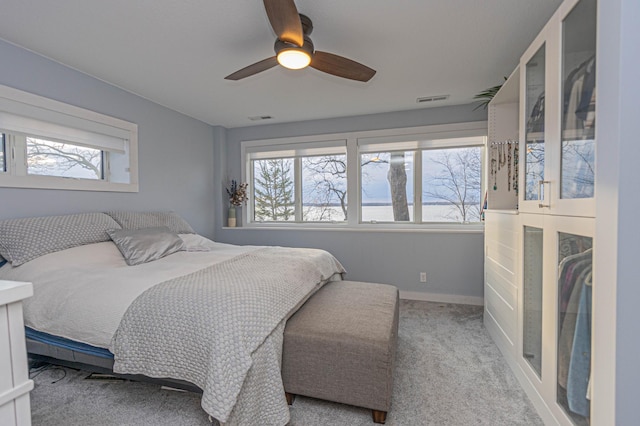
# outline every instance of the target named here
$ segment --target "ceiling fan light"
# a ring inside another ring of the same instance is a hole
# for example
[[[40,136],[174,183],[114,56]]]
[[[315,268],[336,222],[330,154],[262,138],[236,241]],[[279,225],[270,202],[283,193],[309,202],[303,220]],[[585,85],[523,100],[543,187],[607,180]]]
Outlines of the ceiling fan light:
[[[311,57],[305,50],[297,48],[292,48],[290,49],[284,49],[280,51],[277,55],[277,59],[280,65],[290,69],[301,69],[307,67],[311,61]]]

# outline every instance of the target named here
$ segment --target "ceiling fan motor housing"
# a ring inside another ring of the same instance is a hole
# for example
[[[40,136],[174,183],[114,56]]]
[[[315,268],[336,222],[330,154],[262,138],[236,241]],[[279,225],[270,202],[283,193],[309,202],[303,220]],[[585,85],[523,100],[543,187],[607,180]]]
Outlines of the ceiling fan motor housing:
[[[312,22],[310,18],[303,14],[299,14],[303,32],[303,34],[307,36],[311,34],[313,30],[313,26]]]
[[[281,51],[286,49],[301,50],[305,51],[310,57],[313,56],[314,50],[314,46],[312,41],[308,35],[304,35],[304,42],[303,46],[298,46],[295,44],[291,43],[278,39],[276,39],[274,46],[274,50],[277,56]]]

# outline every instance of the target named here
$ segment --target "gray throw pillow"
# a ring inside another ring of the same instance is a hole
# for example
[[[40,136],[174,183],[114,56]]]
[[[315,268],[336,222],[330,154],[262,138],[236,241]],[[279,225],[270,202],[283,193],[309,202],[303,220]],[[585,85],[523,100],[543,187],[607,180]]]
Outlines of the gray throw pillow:
[[[144,212],[122,211],[105,212],[110,216],[124,229],[137,229],[166,226],[172,231],[178,234],[191,234],[196,233],[192,228],[181,216],[174,212]]]
[[[184,249],[184,242],[178,235],[167,227],[156,227],[133,230],[127,229],[116,230],[116,229],[107,231],[112,240],[116,245],[123,256],[127,264],[131,266],[157,260],[168,255]]]
[[[0,255],[14,266],[18,266],[43,255],[82,245],[108,241],[109,237],[106,230],[120,227],[111,217],[103,213],[84,213],[71,215],[0,220]]]

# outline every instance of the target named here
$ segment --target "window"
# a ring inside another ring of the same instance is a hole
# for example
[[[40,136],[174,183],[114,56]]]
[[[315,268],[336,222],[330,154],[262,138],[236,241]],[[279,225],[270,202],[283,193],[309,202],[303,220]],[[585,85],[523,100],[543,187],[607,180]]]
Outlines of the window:
[[[251,188],[251,222],[342,222],[347,220],[346,153],[346,141],[325,141],[308,144],[290,144],[252,147],[248,149],[248,154]]]
[[[483,175],[483,160],[486,130],[485,123],[467,123],[455,125],[432,126],[425,128],[364,132],[331,136],[346,138],[342,141],[322,142],[312,137],[267,141],[242,142],[242,148],[250,191],[250,205],[246,219],[250,224],[287,223],[329,223],[359,226],[434,224],[467,224],[480,223],[480,210],[484,188]],[[419,129],[424,133],[410,133]]]
[[[480,213],[482,198],[482,146],[470,146],[472,147],[432,149],[422,151],[422,222],[450,222],[469,223],[480,222]]]
[[[366,222],[413,222],[414,218],[413,211],[413,201],[414,197],[413,178],[414,169],[413,165],[414,153],[410,151],[394,151],[390,152],[366,153],[360,155],[361,173],[361,221]]]
[[[276,158],[277,159],[257,160],[253,160],[254,216],[254,220],[259,221],[291,221],[295,220],[294,167],[294,160],[290,159]]]
[[[6,167],[5,140],[5,135],[2,133],[0,133],[0,173],[6,172]]]
[[[330,155],[307,157],[301,158],[302,168],[302,193],[303,221],[316,222],[333,221],[347,221],[347,159],[345,154],[340,155]]]
[[[86,147],[27,136],[26,141],[27,157],[27,174],[33,175],[66,177],[80,179],[88,179],[99,180],[103,179],[103,157],[104,151],[98,149]]]
[[[482,173],[483,163],[482,159],[485,136],[477,136],[477,132],[470,132],[468,136],[460,136],[460,131],[449,134],[418,135],[365,138],[359,140],[360,162],[361,202],[360,223],[479,223],[483,188]]]
[[[2,135],[0,157],[0,186],[13,187],[137,192],[137,125],[0,85],[0,131]]]

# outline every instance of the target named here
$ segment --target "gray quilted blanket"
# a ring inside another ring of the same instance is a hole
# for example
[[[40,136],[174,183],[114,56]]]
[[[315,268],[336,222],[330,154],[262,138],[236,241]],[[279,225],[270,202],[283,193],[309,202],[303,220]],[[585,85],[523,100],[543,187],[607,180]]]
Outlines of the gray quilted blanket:
[[[272,247],[255,250],[185,276],[170,280],[152,287],[138,297],[127,310],[111,342],[115,372],[185,380],[195,384],[203,390],[201,405],[204,410],[222,423],[248,425],[285,425],[289,418],[280,371],[283,332],[286,319],[331,277],[344,272],[342,265],[330,254],[321,250]]]

